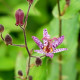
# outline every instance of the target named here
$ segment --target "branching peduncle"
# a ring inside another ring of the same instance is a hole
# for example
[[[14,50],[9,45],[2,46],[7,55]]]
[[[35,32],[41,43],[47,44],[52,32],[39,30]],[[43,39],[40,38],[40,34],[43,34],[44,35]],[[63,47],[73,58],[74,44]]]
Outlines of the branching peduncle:
[[[25,71],[28,71],[26,72],[26,76],[28,76],[30,68],[30,62],[31,56],[27,45],[26,34],[26,29],[25,31],[27,24],[28,16],[31,5],[29,2],[29,7],[27,13],[24,25],[24,28],[20,27],[23,29],[24,36],[25,46],[29,56],[28,65],[28,70]],[[27,69],[27,67],[25,68]]]

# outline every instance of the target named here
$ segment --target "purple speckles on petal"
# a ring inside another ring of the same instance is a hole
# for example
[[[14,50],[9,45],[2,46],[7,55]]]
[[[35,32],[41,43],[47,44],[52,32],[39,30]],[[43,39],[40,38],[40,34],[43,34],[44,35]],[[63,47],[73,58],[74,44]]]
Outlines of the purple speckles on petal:
[[[43,50],[35,50],[33,51],[39,53],[44,54]]]
[[[39,39],[34,36],[32,36],[32,37],[35,42],[39,47],[41,50],[43,48],[43,44],[41,43]]]
[[[49,40],[50,36],[47,31],[47,29],[44,29],[43,32],[43,38],[48,38]],[[48,43],[47,39],[44,39],[43,41],[45,47],[46,45],[47,47]]]
[[[52,43],[53,47],[54,48],[55,48],[63,42],[64,38],[64,36],[62,36],[60,37]]]
[[[47,31],[47,29],[44,29],[43,32],[43,37],[50,38],[50,36]]]
[[[46,53],[46,57],[47,56],[51,58],[53,58],[54,54],[50,53]]]
[[[55,53],[61,52],[67,50],[67,48],[59,48],[61,49],[56,49],[52,52]]]
[[[48,45],[48,41],[47,40],[43,40],[44,46],[47,46]]]

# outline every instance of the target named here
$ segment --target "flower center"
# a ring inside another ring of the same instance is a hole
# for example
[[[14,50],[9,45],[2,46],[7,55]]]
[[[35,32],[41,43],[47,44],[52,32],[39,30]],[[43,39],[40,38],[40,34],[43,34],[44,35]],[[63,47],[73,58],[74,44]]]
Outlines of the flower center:
[[[49,46],[49,42],[48,45],[43,47],[43,51],[46,53],[50,53],[54,51],[53,50],[52,47]]]
[[[46,46],[43,48],[43,51],[46,53],[52,53],[53,51],[53,49]]]

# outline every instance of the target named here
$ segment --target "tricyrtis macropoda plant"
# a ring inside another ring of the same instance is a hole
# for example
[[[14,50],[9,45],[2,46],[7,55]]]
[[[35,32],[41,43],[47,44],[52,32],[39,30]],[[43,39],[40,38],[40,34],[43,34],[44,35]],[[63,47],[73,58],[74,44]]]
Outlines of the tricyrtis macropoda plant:
[[[67,48],[63,48],[57,49],[55,48],[62,43],[64,39],[64,36],[58,37],[60,38],[55,38],[55,37],[51,39],[50,40],[50,35],[48,34],[47,29],[44,29],[43,32],[43,36],[42,41],[43,39],[43,45],[38,38],[34,36],[32,36],[33,39],[38,46],[39,46],[40,50],[35,50],[35,52],[43,54],[46,56],[51,57],[49,58],[53,58],[54,54],[52,53],[56,53],[67,50]],[[53,42],[53,40],[54,40],[54,41]]]
[[[2,34],[4,31],[4,27],[1,23],[0,26],[0,32],[2,40],[4,41],[7,46],[9,45],[22,47],[26,48],[26,50],[28,53],[29,58],[28,61],[28,66],[24,65],[25,66],[29,69],[26,70],[26,76],[24,77],[23,73],[20,69],[18,72],[18,75],[20,75],[15,77],[18,78],[22,80],[28,80],[26,79],[31,80],[33,79],[31,75],[29,75],[30,70],[30,66],[31,58],[36,58],[35,62],[36,64],[36,66],[41,66],[42,62],[42,57],[48,57],[53,58],[55,52],[56,53],[61,52],[67,50],[67,48],[62,48],[56,49],[56,47],[62,43],[64,39],[64,36],[60,36],[59,38],[53,37],[51,40],[49,33],[48,35],[47,29],[44,29],[43,32],[43,39],[42,37],[43,43],[41,42],[40,41],[37,37],[33,36],[32,37],[36,44],[39,46],[40,50],[34,50],[34,52],[40,53],[44,55],[40,56],[32,56],[31,51],[29,51],[26,38],[26,28],[27,24],[28,16],[31,6],[33,2],[33,0],[27,0],[29,4],[29,7],[26,15],[25,22],[24,21],[24,14],[23,10],[19,9],[15,12],[16,23],[15,24],[16,26],[20,26],[20,27],[22,30],[24,34],[24,38],[25,44],[21,45],[23,44],[13,44],[12,38],[8,33],[5,37],[4,39]],[[69,6],[69,3],[66,4]],[[69,0],[65,0],[67,1]]]

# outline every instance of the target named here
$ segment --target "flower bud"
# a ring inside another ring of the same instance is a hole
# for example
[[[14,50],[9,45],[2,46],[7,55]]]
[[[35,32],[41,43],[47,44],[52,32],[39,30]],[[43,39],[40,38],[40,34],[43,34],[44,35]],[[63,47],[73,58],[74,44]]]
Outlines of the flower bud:
[[[19,70],[18,73],[19,76],[23,76],[23,74],[21,70]]]
[[[66,5],[69,6],[70,4],[70,0],[66,0]]]
[[[4,30],[4,26],[0,24],[0,32],[1,34]]]
[[[24,22],[23,24],[24,16],[24,12],[20,9],[18,9],[15,14],[16,22],[16,26],[21,25],[19,26],[23,26]]]
[[[32,80],[32,76],[29,76],[28,80]]]
[[[8,44],[12,45],[12,39],[10,35],[6,35],[5,39],[6,45],[10,45]]]
[[[42,64],[42,60],[40,58],[36,58],[36,62],[35,60],[36,66],[38,66]]]
[[[27,0],[28,2],[32,4],[33,2],[33,0]]]

